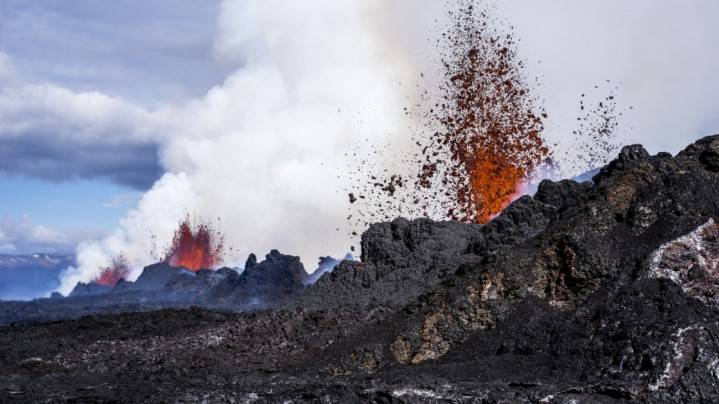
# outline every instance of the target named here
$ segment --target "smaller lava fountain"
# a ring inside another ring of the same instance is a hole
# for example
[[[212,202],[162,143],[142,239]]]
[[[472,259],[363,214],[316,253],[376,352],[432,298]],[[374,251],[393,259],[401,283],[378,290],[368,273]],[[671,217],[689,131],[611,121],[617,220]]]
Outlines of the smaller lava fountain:
[[[188,215],[180,224],[173,237],[172,243],[166,254],[164,261],[172,266],[179,267],[183,267],[194,272],[203,269],[214,269],[223,262],[222,258],[224,251],[224,239],[221,232],[214,230],[209,224],[202,222],[193,226]]]
[[[114,287],[121,279],[126,279],[130,271],[129,270],[126,259],[122,256],[117,256],[112,259],[111,266],[103,269],[103,271],[95,281],[95,283],[106,286]]]

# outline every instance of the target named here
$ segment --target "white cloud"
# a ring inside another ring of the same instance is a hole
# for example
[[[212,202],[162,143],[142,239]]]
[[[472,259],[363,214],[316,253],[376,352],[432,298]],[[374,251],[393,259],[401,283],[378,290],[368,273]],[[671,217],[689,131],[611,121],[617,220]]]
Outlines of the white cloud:
[[[153,112],[145,110],[122,99],[95,92],[76,92],[51,84],[16,84],[0,89],[0,172],[25,175],[51,180],[67,180],[77,178],[106,178],[121,184],[145,190],[159,177],[160,170],[157,159],[157,149],[162,139],[163,124]]]
[[[227,69],[217,64],[211,56],[214,23],[219,7],[219,0],[155,0],[148,2],[133,0],[114,0],[111,6],[95,0],[75,0],[71,2],[63,1],[46,1],[38,3],[23,1],[0,1],[0,49],[11,57],[21,76],[29,82],[50,82],[78,92],[97,91],[118,96],[146,106],[171,100],[181,100],[200,95],[226,75]]]
[[[145,141],[156,135],[157,126],[153,125],[152,114],[121,99],[96,92],[83,92],[77,93],[56,85],[48,84],[35,84],[9,87],[0,91],[0,137],[5,138],[15,137],[34,132],[55,132],[65,140],[120,142],[124,141],[137,142]],[[110,135],[114,135],[115,139],[106,139]]]

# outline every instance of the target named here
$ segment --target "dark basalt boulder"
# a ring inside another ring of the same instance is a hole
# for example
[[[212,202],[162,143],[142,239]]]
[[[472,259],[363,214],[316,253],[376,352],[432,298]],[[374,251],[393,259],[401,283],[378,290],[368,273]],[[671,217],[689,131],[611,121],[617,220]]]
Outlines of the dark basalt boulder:
[[[257,259],[255,254],[253,253],[251,253],[248,257],[245,264],[245,269],[248,269],[256,265],[257,263]]]
[[[264,261],[246,268],[240,277],[240,284],[245,285],[251,288],[256,286],[261,287],[267,285],[272,285],[281,288],[285,288],[294,289],[302,286],[307,274],[298,256],[285,255],[276,250],[272,250],[266,256]]]
[[[470,245],[481,236],[481,225],[469,226],[454,222],[436,223],[426,219],[411,221],[400,218],[390,223],[380,223],[372,225],[362,236],[362,254],[361,261],[343,261],[329,274],[320,278],[314,285],[310,285],[297,302],[297,307],[325,308],[329,309],[346,305],[391,304],[399,304],[416,295],[454,271],[461,262],[478,258],[469,249]]]
[[[710,140],[712,141],[708,141],[705,148],[701,153],[699,157],[700,161],[707,169],[715,172],[719,172],[719,140],[715,139]]]
[[[533,198],[542,202],[562,209],[574,206],[581,202],[580,197],[588,190],[592,188],[593,184],[589,182],[584,182],[580,183],[570,180],[564,180],[556,182],[548,180],[543,180],[539,185],[536,193]]]

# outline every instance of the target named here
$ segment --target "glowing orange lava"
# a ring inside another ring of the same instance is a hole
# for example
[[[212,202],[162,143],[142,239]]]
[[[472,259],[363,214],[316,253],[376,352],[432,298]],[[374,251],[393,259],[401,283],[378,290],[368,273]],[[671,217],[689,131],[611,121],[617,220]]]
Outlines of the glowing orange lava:
[[[527,175],[524,169],[496,156],[488,156],[476,160],[470,174],[470,181],[471,199],[476,206],[475,220],[480,223],[486,223],[499,213],[515,199],[518,194],[520,187]]]
[[[110,267],[104,269],[100,275],[95,281],[95,283],[102,285],[114,287],[121,279],[125,279],[129,273],[129,269],[126,260],[121,256],[114,258]]]
[[[190,222],[189,217],[186,217],[180,224],[174,235],[172,243],[166,255],[165,262],[172,266],[178,267],[182,267],[195,272],[201,269],[213,269],[222,263],[222,257],[224,249],[223,237],[220,233],[215,231],[207,224],[203,223],[193,226]]]

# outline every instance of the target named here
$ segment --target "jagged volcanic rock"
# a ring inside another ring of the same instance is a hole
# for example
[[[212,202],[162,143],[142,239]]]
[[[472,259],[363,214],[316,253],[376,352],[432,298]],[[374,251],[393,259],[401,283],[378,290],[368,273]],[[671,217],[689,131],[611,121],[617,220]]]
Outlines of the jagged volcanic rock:
[[[113,292],[118,293],[129,291],[146,291],[163,289],[172,279],[179,276],[183,276],[183,272],[187,272],[189,271],[184,271],[180,268],[173,267],[165,263],[157,263],[144,268],[141,274],[135,282],[122,282],[113,289]]]
[[[252,290],[262,294],[262,290],[269,287],[272,288],[294,290],[301,289],[307,274],[298,256],[281,255],[277,250],[272,250],[265,258],[262,262],[245,268],[245,270],[240,278],[240,283],[247,286],[247,290]]]
[[[71,297],[87,296],[104,294],[110,292],[112,289],[112,287],[105,285],[101,285],[93,282],[87,283],[79,282],[73,289],[69,295]]]
[[[248,263],[243,272],[237,279],[232,289],[222,296],[223,302],[232,303],[236,307],[243,307],[254,310],[276,307],[287,303],[295,299],[304,288],[307,274],[299,258],[295,256],[284,255],[273,249],[266,257],[264,261],[257,263],[253,253],[248,259]]]
[[[344,261],[330,274],[322,278],[308,289],[298,301],[296,306],[317,309],[327,309],[349,305],[358,307],[371,306],[398,306],[445,279],[453,277],[457,271],[469,264],[493,259],[496,250],[519,242],[539,232],[547,223],[555,208],[525,196],[514,203],[502,215],[486,225],[467,224],[456,222],[434,222],[428,219],[410,221],[400,218],[392,222],[372,225],[362,237],[362,261]]]
[[[0,328],[0,401],[76,401],[183,402],[452,402],[521,403],[716,402],[719,397],[719,310],[717,303],[719,176],[713,161],[719,135],[702,139],[674,157],[664,152],[652,157],[640,146],[627,147],[589,183],[543,181],[536,195],[519,199],[486,226],[399,219],[374,225],[362,236],[363,262],[344,262],[303,291],[296,302],[282,309],[241,314],[224,314],[195,310],[128,314]]]

